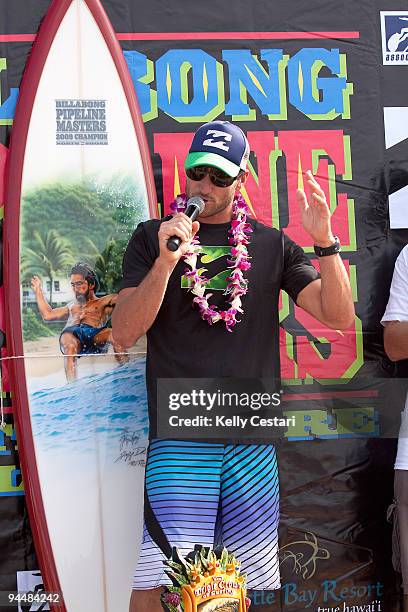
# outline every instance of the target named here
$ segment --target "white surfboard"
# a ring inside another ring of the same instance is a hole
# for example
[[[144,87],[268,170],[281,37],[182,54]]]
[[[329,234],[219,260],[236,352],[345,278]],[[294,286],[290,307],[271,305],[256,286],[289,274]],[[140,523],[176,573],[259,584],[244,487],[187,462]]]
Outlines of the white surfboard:
[[[67,382],[59,339],[67,320],[44,322],[39,314],[38,297],[30,286],[33,275],[41,278],[42,295],[55,308],[63,308],[76,300],[69,273],[74,262],[86,262],[96,271],[100,286],[97,296],[116,293],[123,250],[137,222],[155,216],[156,200],[149,153],[131,80],[120,48],[99,0],[55,0],[40,30],[23,79],[10,150],[5,228],[6,251],[5,274],[6,299],[13,305],[8,322],[8,336],[13,363],[13,388],[23,476],[35,543],[46,589],[63,593],[64,605],[57,608],[71,612],[127,612],[133,572],[137,561],[142,522],[144,459],[148,428],[144,381],[144,356],[130,355],[130,362],[120,365],[109,341],[100,353],[89,351],[78,360],[77,381]]]

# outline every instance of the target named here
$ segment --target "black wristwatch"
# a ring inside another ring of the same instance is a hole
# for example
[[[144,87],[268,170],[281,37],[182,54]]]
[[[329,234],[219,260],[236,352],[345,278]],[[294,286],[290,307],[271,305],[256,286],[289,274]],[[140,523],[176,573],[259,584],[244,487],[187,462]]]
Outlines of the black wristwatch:
[[[314,250],[315,254],[319,257],[323,257],[333,255],[339,253],[341,250],[341,245],[338,237],[334,235],[334,243],[331,245],[327,247],[322,247],[315,245],[314,246]]]

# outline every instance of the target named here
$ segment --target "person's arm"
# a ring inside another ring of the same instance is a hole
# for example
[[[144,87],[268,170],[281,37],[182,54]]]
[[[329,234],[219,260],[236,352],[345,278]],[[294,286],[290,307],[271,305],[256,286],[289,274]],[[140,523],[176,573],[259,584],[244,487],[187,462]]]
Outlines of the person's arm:
[[[118,294],[114,293],[116,294],[110,294],[103,297],[104,303],[105,307],[114,307],[117,301],[118,295]]]
[[[161,223],[158,234],[159,248],[159,255],[155,260],[150,270],[143,279],[138,286],[125,288],[120,291],[112,316],[112,330],[115,341],[125,348],[131,348],[141,336],[146,333],[153,323],[161,306],[170,276],[182,255],[188,250],[190,240],[198,230],[199,222],[192,222],[185,214],[179,213],[168,221]],[[179,236],[182,240],[180,247],[174,253],[167,248],[167,240],[174,235]]]
[[[32,277],[31,285],[33,290],[35,294],[38,307],[42,319],[46,321],[63,320],[68,317],[69,311],[67,306],[56,308],[53,309],[46,299],[43,293],[41,286],[41,279],[37,276]]]
[[[99,298],[101,301],[104,311],[106,317],[110,317],[116,304],[118,296],[118,294],[114,293],[116,294],[110,294],[106,295],[101,298]]]
[[[326,257],[319,259],[320,266],[321,278],[312,282],[299,293],[297,300],[298,305],[327,326],[333,329],[340,330],[345,330],[353,323],[355,314],[350,285],[348,277],[342,261],[339,254]]]
[[[408,321],[387,321],[383,323],[385,327],[384,334],[384,347],[387,355],[391,361],[397,361],[405,359],[408,359]]]
[[[386,309],[381,321],[385,328],[384,333],[384,347],[387,355],[391,361],[396,361],[408,359],[408,247],[405,247],[401,252],[396,261],[394,269],[389,298]]]
[[[341,330],[348,328],[353,322],[355,313],[350,283],[343,263],[339,254],[319,258],[321,279],[314,280],[301,290],[297,297],[297,304],[330,328]],[[326,202],[324,193],[309,170],[306,177],[310,193],[309,203],[303,190],[298,190],[297,195],[298,202],[301,210],[303,226],[312,238],[315,245],[322,247],[328,247],[334,243],[334,237],[331,229],[330,216],[330,211]]]
[[[122,289],[119,294],[116,306],[112,315],[112,329],[115,340],[125,348],[130,348],[152,325],[161,306],[170,276],[174,266],[168,265],[158,257],[150,270],[138,287]]]

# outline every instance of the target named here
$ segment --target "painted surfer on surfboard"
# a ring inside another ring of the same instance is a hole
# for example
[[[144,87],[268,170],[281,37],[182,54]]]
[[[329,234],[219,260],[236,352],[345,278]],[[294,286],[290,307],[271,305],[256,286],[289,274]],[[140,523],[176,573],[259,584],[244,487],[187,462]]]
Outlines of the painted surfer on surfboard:
[[[116,360],[120,363],[126,363],[129,359],[124,348],[112,339],[112,331],[107,324],[117,300],[117,294],[110,294],[99,298],[94,294],[98,289],[98,280],[96,274],[87,263],[79,262],[72,267],[70,276],[71,286],[74,293],[75,299],[64,306],[52,308],[46,299],[42,290],[41,279],[37,276],[33,276],[31,283],[32,288],[35,294],[39,311],[44,321],[62,321],[66,320],[66,324],[60,336],[60,349],[64,356],[64,364],[66,376],[69,383],[77,378],[77,360],[80,355],[107,353],[109,343],[112,345]]]

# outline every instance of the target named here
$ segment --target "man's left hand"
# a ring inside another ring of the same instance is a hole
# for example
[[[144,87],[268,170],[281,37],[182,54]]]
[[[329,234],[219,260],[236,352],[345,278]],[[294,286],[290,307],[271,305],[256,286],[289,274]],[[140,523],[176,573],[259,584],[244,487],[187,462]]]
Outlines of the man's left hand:
[[[305,174],[306,181],[308,185],[310,197],[308,201],[304,190],[298,189],[297,194],[297,199],[301,212],[302,224],[304,228],[312,238],[315,245],[322,247],[327,247],[332,245],[335,240],[331,228],[331,218],[329,209],[324,192],[309,169]]]

